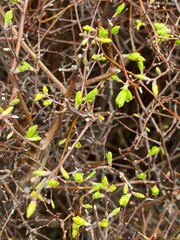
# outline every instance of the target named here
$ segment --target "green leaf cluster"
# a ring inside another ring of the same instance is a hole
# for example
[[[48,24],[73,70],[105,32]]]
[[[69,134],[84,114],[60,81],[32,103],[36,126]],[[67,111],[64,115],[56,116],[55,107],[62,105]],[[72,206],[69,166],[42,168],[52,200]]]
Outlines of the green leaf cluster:
[[[86,26],[83,26],[83,30],[89,32],[95,31],[95,29],[88,25],[84,25]]]
[[[112,41],[109,37],[108,39],[108,30],[102,27],[101,27],[98,32],[98,36],[100,38],[98,40],[102,43],[110,43]]]
[[[93,60],[100,61],[105,61],[108,59],[106,57],[100,54],[93,54],[92,57]]]
[[[115,12],[115,13],[112,18],[114,18],[120,15],[125,8],[125,3],[121,3],[123,4],[119,5]]]
[[[141,61],[142,62],[147,60],[145,58],[141,56],[141,54],[137,52],[132,52],[134,53],[130,53],[128,56],[128,59],[132,61]]]
[[[76,224],[77,224],[78,227],[83,226],[89,226],[89,225],[88,221],[87,223],[85,219],[79,216],[76,216],[72,218],[73,222]]]
[[[34,125],[30,127],[29,127],[26,133],[26,138],[31,141],[38,141],[42,139],[36,132],[38,127],[38,125]]]
[[[92,102],[96,96],[97,96],[99,92],[97,88],[95,88],[89,92],[84,98],[84,100],[88,102]]]
[[[28,70],[31,70],[32,72],[33,68],[28,62],[24,61],[22,62],[21,63],[16,69],[16,73],[22,73]]]
[[[132,95],[130,91],[127,87],[124,87],[119,93],[116,98],[115,100],[116,104],[119,108],[124,106],[125,102],[128,102],[132,100]]]
[[[160,23],[156,22],[155,24],[154,22],[154,26],[159,37],[158,40],[161,41],[165,41],[171,36],[170,33],[171,32],[170,29],[168,29],[164,23]]]

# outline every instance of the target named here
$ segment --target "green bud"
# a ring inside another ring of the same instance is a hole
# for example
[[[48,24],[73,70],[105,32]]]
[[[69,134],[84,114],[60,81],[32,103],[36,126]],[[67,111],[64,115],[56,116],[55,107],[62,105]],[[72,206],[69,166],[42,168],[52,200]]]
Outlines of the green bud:
[[[50,187],[55,187],[59,185],[59,182],[58,181],[54,179],[51,179],[47,181],[47,185]]]
[[[107,228],[109,224],[109,220],[107,219],[103,219],[99,224],[99,226],[105,228],[106,226]]]
[[[160,191],[158,187],[155,185],[151,188],[151,191],[153,196],[157,196],[158,195]]]
[[[77,172],[73,174],[73,178],[74,178],[76,182],[81,183],[82,183],[84,179],[83,180],[84,173],[80,172]]]
[[[26,212],[26,217],[29,218],[33,215],[36,209],[36,201],[31,201],[28,206]]]
[[[89,223],[86,222],[85,219],[79,216],[76,216],[72,218],[73,222],[79,226],[89,226]]]
[[[159,147],[155,146],[154,146],[150,149],[149,154],[150,156],[157,155],[159,152]]]
[[[120,206],[119,208],[115,208],[109,215],[109,219],[110,218],[116,215],[120,212]]]

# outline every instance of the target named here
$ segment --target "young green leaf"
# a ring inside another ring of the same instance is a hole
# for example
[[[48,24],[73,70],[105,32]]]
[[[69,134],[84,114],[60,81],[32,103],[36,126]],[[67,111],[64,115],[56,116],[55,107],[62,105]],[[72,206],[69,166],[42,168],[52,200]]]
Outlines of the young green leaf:
[[[89,204],[83,204],[82,208],[83,206],[85,209],[89,209],[93,208],[93,206]]]
[[[31,201],[28,206],[26,212],[26,217],[29,218],[33,215],[36,209],[36,201]]]
[[[126,102],[128,102],[132,100],[132,94],[128,88],[126,90]]]
[[[175,41],[175,45],[180,45],[180,39],[178,39]]]
[[[94,170],[91,172],[90,172],[86,178],[86,180],[93,178],[96,173],[96,171]],[[96,191],[96,190],[95,189],[95,191]]]
[[[58,145],[62,145],[66,142],[66,138],[65,138],[63,139],[62,139],[58,141]]]
[[[55,187],[59,185],[59,182],[57,180],[53,179],[49,179],[47,182],[47,186],[50,187]]]
[[[99,221],[99,226],[105,228],[106,226],[107,228],[109,224],[109,220],[107,219],[103,219],[100,223]]]
[[[35,96],[34,102],[35,101],[36,102],[44,98],[44,94],[40,93],[37,93]]]
[[[99,89],[95,88],[89,92],[84,98],[84,100],[88,102],[92,102],[94,99],[98,94],[98,90]]]
[[[18,98],[14,98],[11,102],[11,105],[17,105],[18,104],[20,100]]]
[[[83,180],[84,173],[80,172],[77,172],[73,174],[73,178],[74,178],[76,182],[81,183],[82,183],[84,179]]]
[[[150,156],[157,155],[159,152],[159,147],[155,146],[154,146],[150,149],[149,154]]]
[[[138,119],[140,117],[139,114],[134,113],[133,116],[137,117]]]
[[[123,193],[125,196],[128,192],[128,185],[126,183],[123,188]]]
[[[101,56],[99,59],[99,61],[106,61],[108,59],[104,56]]]
[[[160,191],[158,187],[155,185],[151,188],[151,192],[153,196],[157,196],[158,195]]]
[[[6,12],[4,16],[5,26],[6,29],[12,22],[13,14],[13,10],[10,10]]]
[[[98,35],[99,38],[108,38],[108,30],[103,28],[102,26],[99,30]]]
[[[82,40],[81,44],[82,46],[86,45],[89,39],[87,38],[86,38]],[[85,61],[84,60],[86,59],[82,59],[83,64]]]
[[[145,127],[146,131],[148,132],[152,131],[147,127]]]
[[[123,88],[119,93],[116,98],[115,101],[119,108],[124,106],[124,103],[127,102],[131,101],[132,99],[132,95],[129,89],[127,88]]]
[[[83,30],[87,31],[88,32],[96,31],[95,30],[95,29],[88,25],[84,25],[86,26],[83,26]]]
[[[40,141],[42,139],[38,134],[34,134],[31,138],[28,138],[29,141],[35,141],[33,142],[37,141]]]
[[[113,152],[109,151],[106,153],[106,157],[107,161],[113,162],[112,161],[112,153]]]
[[[104,176],[101,182],[102,182],[103,186],[106,187],[107,187],[109,183],[108,184],[108,180],[106,176]]]
[[[62,166],[60,170],[61,172],[61,173],[64,178],[64,179],[68,180],[69,179],[69,175],[67,171],[66,171]]]
[[[104,198],[104,194],[103,194],[98,191],[96,192],[92,195],[93,200],[94,199]]]
[[[72,218],[73,222],[79,226],[89,226],[89,223],[85,221],[85,219],[79,216],[76,216]]]
[[[145,195],[141,193],[137,192],[132,192],[133,196],[137,197],[138,198],[145,198]]]
[[[94,192],[100,190],[100,189],[104,189],[104,187],[102,183],[97,183],[92,187],[91,192]]]
[[[117,96],[115,100],[116,104],[116,106],[117,104],[119,108],[124,106],[124,104],[126,100],[127,93],[125,89],[122,89]]]
[[[158,75],[162,74],[161,73],[161,69],[158,67],[156,67],[155,70]]]
[[[7,116],[8,115],[13,111],[14,107],[12,106],[10,107],[9,107],[5,110],[2,112],[1,116]]]
[[[75,238],[78,234],[78,226],[77,228],[73,227],[72,228],[72,233],[71,233],[73,238]]]
[[[112,80],[116,81],[120,81],[119,77],[117,75],[113,75],[109,78]]]
[[[42,186],[42,182],[41,182],[37,184],[35,188],[37,190],[39,190]]]
[[[162,31],[163,30],[167,32],[168,33],[170,31],[166,26],[164,23],[160,23],[156,22],[155,24],[154,22],[154,26],[157,31]]]
[[[147,80],[147,77],[144,75],[140,74],[136,74],[136,77],[141,80]]]
[[[109,38],[99,38],[98,40],[102,43],[109,43],[113,41]]]
[[[119,208],[115,208],[109,215],[109,219],[110,218],[116,215],[120,212],[120,206]]]
[[[51,198],[51,205],[54,210],[55,208],[55,204],[53,200]]]
[[[43,198],[42,194],[38,193],[37,196],[37,197],[39,200],[43,200]]]
[[[82,93],[83,92],[79,91],[76,93],[75,100],[75,108],[77,109],[80,105],[82,101]]]
[[[48,89],[46,85],[43,85],[42,90],[44,94],[48,94]]]
[[[152,81],[152,91],[155,96],[159,95],[158,94],[158,86],[155,80],[153,83]]]
[[[34,125],[30,127],[29,126],[27,133],[26,134],[26,138],[32,138],[35,134],[38,127],[38,125]]]
[[[160,23],[156,22],[155,24],[154,22],[154,26],[157,32],[157,33],[161,38],[158,40],[163,41],[164,41],[171,36],[170,35],[171,30],[166,27],[164,23]]]
[[[105,120],[104,116],[100,115],[99,116],[99,121],[101,122]]]
[[[107,192],[113,192],[118,188],[113,184],[109,186],[107,190]]]
[[[145,58],[141,56],[141,54],[137,52],[134,52],[128,55],[128,59],[132,61],[141,61],[142,62],[147,60]]]
[[[41,177],[48,176],[51,172],[50,171],[46,171],[39,169],[37,170],[36,170],[32,173],[36,176]]]
[[[26,71],[29,70],[33,70],[33,68],[30,64],[25,61],[22,61],[24,62],[20,62],[22,63],[17,67],[15,72],[17,73],[21,73]]]
[[[114,34],[118,34],[120,29],[120,26],[114,26],[113,28],[112,26],[111,33]]]
[[[81,149],[81,145],[82,146],[80,142],[77,142],[75,146],[75,148],[79,149],[80,147]]]
[[[35,198],[37,196],[37,192],[36,191],[32,191],[30,194],[31,198]]]
[[[99,60],[101,56],[100,54],[93,54],[92,57],[93,60]]]
[[[123,2],[122,4],[117,7],[119,8],[117,8],[115,13],[112,18],[114,18],[120,15],[125,8],[125,4]]]
[[[138,61],[138,67],[140,71],[140,74],[143,74],[144,70],[145,66],[144,68],[144,64],[143,61]]]
[[[130,200],[131,196],[130,192],[129,194],[124,195],[123,194],[119,200],[119,205],[124,206],[126,206]]]
[[[143,173],[139,173],[137,176],[138,179],[145,180],[147,176],[147,174],[142,172]]]
[[[112,152],[108,151],[106,154],[106,158],[109,166],[112,166]]]
[[[137,19],[136,22],[136,28],[138,31],[143,24],[141,20]]]
[[[106,61],[107,60],[106,57],[103,56],[99,54],[93,54],[92,57],[93,60],[100,61]]]
[[[46,106],[50,106],[52,104],[52,100],[48,99],[47,99],[43,101],[43,105]]]

